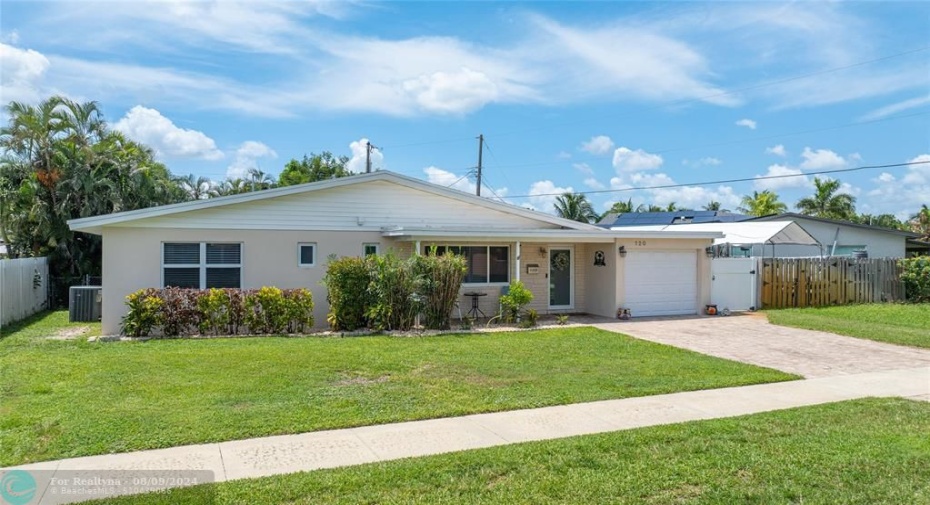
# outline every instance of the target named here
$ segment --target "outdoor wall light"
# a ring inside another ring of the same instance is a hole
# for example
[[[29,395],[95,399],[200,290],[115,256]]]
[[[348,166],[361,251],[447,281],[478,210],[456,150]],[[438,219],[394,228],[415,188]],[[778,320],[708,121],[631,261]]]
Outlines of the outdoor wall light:
[[[714,250],[713,246],[712,246],[705,248],[706,257],[710,258],[713,258],[714,256]]]
[[[547,252],[547,250],[545,247],[541,247],[540,246],[539,251],[540,256],[546,256]]]
[[[625,257],[627,253],[625,246],[620,245],[618,249],[618,253],[620,257]]]

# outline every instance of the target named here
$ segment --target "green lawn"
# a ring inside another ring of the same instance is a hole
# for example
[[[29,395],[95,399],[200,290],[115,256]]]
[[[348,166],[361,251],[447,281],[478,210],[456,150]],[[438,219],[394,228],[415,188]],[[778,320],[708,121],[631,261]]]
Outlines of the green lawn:
[[[829,332],[855,337],[897,344],[926,348],[930,348],[930,304],[875,304],[796,309],[785,309],[766,311],[769,321],[775,324]]]
[[[67,325],[67,313],[57,312],[38,317],[0,341],[0,466],[70,457],[429,418],[788,380],[796,376],[638,340],[593,328],[560,329],[510,333],[426,337],[282,338],[278,337],[103,343],[49,340],[43,337]]]
[[[718,420],[696,422],[478,450],[345,468],[230,482],[111,500],[106,503],[146,505],[184,503],[258,504],[489,503],[511,504],[568,503],[699,504],[930,504],[930,403],[896,399],[867,399]]]

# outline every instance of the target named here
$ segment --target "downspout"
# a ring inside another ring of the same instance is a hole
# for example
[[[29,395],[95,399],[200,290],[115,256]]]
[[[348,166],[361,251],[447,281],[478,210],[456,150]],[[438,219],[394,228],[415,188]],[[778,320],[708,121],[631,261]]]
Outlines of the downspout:
[[[417,256],[421,254],[420,249],[421,251],[421,244],[420,240],[416,240],[415,243],[415,250],[414,255]]]
[[[838,226],[836,230],[835,236],[831,250],[830,257],[833,257],[835,254],[835,249],[837,245],[838,240],[838,236],[840,232],[840,228]]]
[[[521,242],[516,240],[515,253],[515,280],[520,282],[521,268]]]

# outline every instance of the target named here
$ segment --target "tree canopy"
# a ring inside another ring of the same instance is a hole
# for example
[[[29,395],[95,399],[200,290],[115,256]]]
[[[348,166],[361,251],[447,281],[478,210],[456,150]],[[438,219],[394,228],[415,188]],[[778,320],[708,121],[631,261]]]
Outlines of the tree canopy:
[[[189,198],[187,190],[180,185],[165,166],[155,160],[152,150],[108,128],[96,102],[79,103],[59,96],[54,96],[34,106],[16,102],[7,105],[8,124],[0,130],[0,151],[4,152],[0,165],[0,230],[11,257],[49,256],[50,274],[64,287],[85,275],[99,275],[101,271],[101,242],[99,237],[70,231],[67,220],[184,201]]]
[[[347,176],[353,174],[345,167],[350,158],[346,156],[335,157],[331,152],[325,151],[319,154],[304,155],[301,160],[291,159],[285,166],[278,179],[278,186],[288,186]]]
[[[796,206],[800,213],[816,217],[832,219],[851,220],[855,218],[855,204],[856,198],[851,195],[843,193],[838,193],[841,187],[840,181],[832,179],[822,179],[815,177],[814,181],[815,187],[815,192],[812,196],[803,198],[797,202]]]
[[[762,216],[787,212],[787,205],[780,201],[777,194],[769,190],[765,190],[761,192],[754,191],[752,195],[747,195],[742,198],[741,205],[738,209],[741,212],[754,216]]]
[[[589,223],[598,218],[590,202],[584,194],[572,193],[567,192],[557,197],[554,206],[556,213],[560,217],[586,223]]]

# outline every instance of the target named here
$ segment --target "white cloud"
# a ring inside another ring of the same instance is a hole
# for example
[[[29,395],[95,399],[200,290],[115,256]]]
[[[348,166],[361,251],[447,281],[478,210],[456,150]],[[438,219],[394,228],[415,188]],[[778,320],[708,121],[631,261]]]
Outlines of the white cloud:
[[[434,166],[430,166],[423,169],[427,177],[427,181],[434,184],[455,189],[472,194],[476,194],[476,183],[472,181],[471,177],[465,174],[457,174],[439,168]]]
[[[641,149],[632,150],[626,147],[619,147],[614,152],[612,165],[619,172],[628,172],[657,169],[662,165],[664,159],[659,155],[649,153]]]
[[[799,169],[790,167],[786,165],[774,164],[769,166],[765,174],[761,175],[757,174],[755,178],[766,177],[779,177],[772,179],[758,179],[754,181],[753,185],[756,190],[777,190],[789,188],[806,188],[812,186],[810,179]]]
[[[900,219],[907,219],[917,211],[922,204],[927,204],[930,193],[930,154],[922,154],[907,161],[911,163],[924,163],[908,166],[904,174],[898,177],[886,172],[871,180],[873,188],[860,199],[863,211],[876,214],[883,213],[893,213]]]
[[[617,176],[610,178],[609,184],[610,188],[616,190],[623,190],[628,189],[633,187],[631,185],[623,181],[622,177]]]
[[[652,204],[666,206],[671,203],[675,203],[677,207],[685,208],[698,209],[712,200],[721,202],[725,208],[734,208],[739,204],[740,198],[734,191],[732,187],[722,185],[715,188],[711,188],[700,186],[685,186],[647,189],[641,190],[645,195],[644,199],[647,205]],[[643,172],[630,174],[630,179],[633,186],[646,188],[658,186],[672,186],[678,184],[673,178],[664,173],[650,173]],[[625,186],[616,181],[619,189]]]
[[[783,157],[787,156],[787,152],[785,148],[782,144],[779,144],[774,146],[766,148],[765,153],[767,154],[771,154],[776,156]]]
[[[859,118],[864,121],[869,121],[879,119],[901,112],[930,104],[930,94],[917,97],[887,105],[872,111]]]
[[[809,170],[837,169],[846,167],[848,163],[843,157],[831,150],[825,149],[821,149],[813,150],[809,147],[805,147],[801,155],[803,159],[800,165],[800,169]]]
[[[601,190],[606,188],[606,186],[595,178],[593,177],[589,177],[584,179],[583,183],[588,187],[594,190]]]
[[[569,153],[566,151],[560,151],[556,156],[558,159],[563,160],[571,159],[572,157],[571,153]]]
[[[695,167],[708,166],[717,166],[723,163],[719,158],[713,157],[705,157],[694,161],[687,159],[682,160],[682,165]]]
[[[429,112],[456,114],[464,114],[480,108],[498,99],[500,95],[497,85],[485,74],[464,67],[454,72],[435,72],[429,75],[422,75],[415,79],[411,79],[403,82],[402,87],[404,91],[412,96],[416,102],[424,111]]]
[[[753,120],[749,119],[740,119],[734,123],[738,126],[745,127],[751,130],[755,130],[757,127],[757,122]]]
[[[40,91],[41,84],[50,65],[49,61],[43,54],[31,49],[22,49],[6,44],[0,43],[0,91],[1,99],[4,104],[13,101],[32,103],[37,101],[41,98]]]
[[[234,160],[227,170],[227,177],[232,178],[245,178],[249,170],[253,168],[268,172],[267,167],[262,167],[260,161],[264,159],[272,159],[277,158],[277,153],[264,143],[256,141],[247,141],[242,143],[236,151]]]
[[[557,197],[564,193],[575,192],[571,186],[565,187],[556,186],[551,180],[540,180],[532,183],[527,194],[530,195],[529,201],[533,209],[535,209],[552,214],[554,213],[554,206]]]
[[[185,158],[196,158],[210,160],[217,160],[224,157],[223,153],[218,149],[213,139],[201,132],[196,130],[179,128],[169,119],[164,116],[157,110],[138,105],[129,110],[124,117],[114,124],[113,128],[122,132],[130,138],[149,146],[162,156]]]
[[[574,168],[583,174],[590,176],[594,175],[593,169],[586,163],[576,163],[572,165]]]
[[[362,138],[357,141],[353,141],[349,145],[351,156],[345,167],[350,171],[356,173],[363,173],[367,170],[366,161],[366,155],[368,138]],[[373,148],[371,155],[371,161],[372,171],[384,168],[384,157],[382,152],[378,148]]]
[[[428,182],[442,186],[462,191],[471,194],[476,194],[477,186],[476,182],[470,174],[456,174],[434,166],[430,166],[423,169],[424,174],[426,174]],[[487,198],[504,201],[509,191],[506,187],[489,189],[487,185],[483,184],[481,196]]]
[[[614,146],[614,142],[607,136],[601,135],[593,137],[588,142],[583,142],[580,148],[581,150],[594,155],[605,155],[609,153]]]

